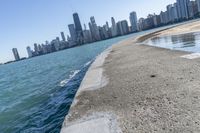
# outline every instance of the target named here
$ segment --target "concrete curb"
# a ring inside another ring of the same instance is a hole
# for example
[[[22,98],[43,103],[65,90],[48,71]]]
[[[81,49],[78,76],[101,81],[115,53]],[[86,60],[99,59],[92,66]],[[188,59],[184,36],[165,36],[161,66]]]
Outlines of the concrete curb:
[[[69,122],[68,120],[70,116],[71,112],[69,112],[69,113],[66,117],[61,130],[61,133],[103,133],[101,132],[108,133],[121,133],[121,131],[119,127],[118,126],[116,118],[113,114],[104,112],[105,113],[96,113],[86,117],[86,116],[81,118],[81,119],[74,122]],[[103,65],[105,60],[108,56],[112,49],[112,46],[111,46],[98,56],[97,57],[95,61],[92,64],[86,74],[80,86],[72,104],[71,107],[72,108],[75,106],[78,101],[77,97],[83,92],[88,91],[99,89],[107,85],[108,81],[108,80],[103,73]]]

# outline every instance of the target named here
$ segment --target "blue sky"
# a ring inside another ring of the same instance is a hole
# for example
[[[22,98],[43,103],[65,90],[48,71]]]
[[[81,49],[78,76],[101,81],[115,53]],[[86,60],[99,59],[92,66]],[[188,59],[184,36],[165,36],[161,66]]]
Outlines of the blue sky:
[[[55,38],[60,35],[60,31],[64,31],[68,35],[68,30],[67,25],[73,23],[72,14],[78,11],[82,24],[88,23],[90,16],[95,16],[96,21],[98,25],[103,25],[108,20],[110,24],[110,19],[112,16],[117,20],[115,21],[126,19],[128,20],[130,11],[136,11],[139,18],[140,17],[146,17],[150,13],[158,13],[162,10],[165,10],[167,4],[174,3],[176,0],[0,0],[0,62],[4,62],[10,60],[14,60],[11,49],[15,47],[18,48],[19,53],[21,57],[27,56],[26,50],[26,46],[31,46],[35,43],[42,43],[47,40],[51,40]]]

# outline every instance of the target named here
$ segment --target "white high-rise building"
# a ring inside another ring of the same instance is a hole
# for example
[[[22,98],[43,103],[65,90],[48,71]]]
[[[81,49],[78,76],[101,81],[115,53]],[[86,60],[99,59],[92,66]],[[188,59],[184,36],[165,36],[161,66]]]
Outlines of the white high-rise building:
[[[131,12],[130,14],[130,18],[131,28],[132,32],[135,32],[139,30],[137,20],[137,16],[136,12]]]

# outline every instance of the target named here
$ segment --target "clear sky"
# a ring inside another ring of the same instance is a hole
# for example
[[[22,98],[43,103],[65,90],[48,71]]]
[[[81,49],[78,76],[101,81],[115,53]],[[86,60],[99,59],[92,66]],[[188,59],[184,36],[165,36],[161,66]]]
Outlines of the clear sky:
[[[126,19],[128,20],[130,12],[135,11],[137,12],[138,17],[146,17],[150,13],[160,13],[161,10],[166,10],[166,5],[170,4],[175,2],[175,0],[0,0],[0,62],[4,62],[10,60],[14,60],[11,49],[15,47],[18,48],[19,53],[21,57],[27,56],[26,49],[28,45],[32,47],[34,43],[42,43],[47,40],[51,41],[53,39],[60,35],[60,32],[63,31],[68,35],[68,30],[67,25],[73,22],[72,15],[74,12],[78,12],[82,24],[84,23],[88,24],[90,16],[95,16],[96,22],[99,25],[103,25],[107,20],[110,24],[110,18],[114,17],[116,21]]]

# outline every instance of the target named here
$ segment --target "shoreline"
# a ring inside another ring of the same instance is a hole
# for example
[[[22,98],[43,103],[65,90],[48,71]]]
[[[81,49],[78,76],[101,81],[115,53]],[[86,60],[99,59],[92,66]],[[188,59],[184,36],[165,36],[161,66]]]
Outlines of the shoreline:
[[[176,105],[181,110],[188,112],[190,108],[196,109],[198,107],[191,103],[185,105],[185,98],[190,97],[185,91],[193,84],[193,88],[189,92],[193,91],[197,94],[198,89],[196,85],[198,82],[198,76],[193,72],[198,70],[197,64],[196,60],[188,60],[180,57],[185,56],[189,52],[178,51],[174,51],[162,48],[157,48],[152,46],[140,45],[136,44],[156,35],[161,35],[167,33],[168,31],[188,24],[184,24],[154,32],[145,34],[141,36],[133,37],[120,42],[119,44],[111,46],[112,48],[105,55],[105,51],[99,56],[96,59],[92,64],[87,72],[75,97],[69,113],[66,117],[61,130],[61,133],[77,133],[81,132],[86,133],[100,133],[103,131],[106,133],[137,132],[146,132],[151,131],[160,132],[173,131],[177,132],[190,131],[198,131],[198,125],[189,123],[191,129],[184,124],[189,121],[198,121],[194,114],[187,114],[187,120],[180,111],[180,119],[173,111],[177,109],[170,105]],[[183,98],[179,97],[183,94],[185,94]],[[177,119],[178,122],[174,122],[173,119]],[[182,108],[184,104],[187,108]],[[166,118],[172,117],[171,120]],[[189,69],[193,67],[193,71]],[[183,74],[187,76],[181,77]],[[179,32],[172,32],[176,34]],[[190,102],[191,98],[187,100]],[[165,114],[167,112],[170,114]]]
[[[105,50],[99,55],[96,58],[89,68],[85,75],[77,92],[70,108],[69,111],[68,115],[66,116],[61,129],[61,133],[73,132],[74,133],[79,133],[81,130],[76,131],[76,128],[81,128],[80,126],[78,127],[73,127],[73,125],[77,125],[83,123],[84,123],[93,119],[92,121],[100,118],[107,119],[107,118],[111,119],[111,116],[114,121],[115,121],[115,126],[114,124],[115,129],[108,129],[111,127],[107,127],[107,130],[114,130],[114,132],[112,133],[121,133],[121,129],[118,127],[118,123],[116,122],[117,116],[114,114],[110,112],[103,112],[95,113],[89,116],[85,116],[81,118],[81,119],[71,123],[70,116],[71,118],[71,108],[75,108],[74,107],[77,103],[79,101],[78,97],[84,92],[97,90],[100,89],[108,84],[109,80],[104,73],[104,69],[103,66],[105,62],[106,59],[112,51],[113,44],[112,46],[111,46]],[[117,45],[124,42],[132,40],[134,38],[134,42],[137,43],[142,43],[137,41],[141,40],[139,39],[147,36],[151,36],[161,31],[164,31],[173,27],[175,26],[173,26],[168,28],[156,31],[149,33],[145,33],[142,35],[136,36],[138,37],[131,37],[121,41],[114,45]],[[96,81],[92,81],[93,78],[97,78],[98,80]],[[112,125],[113,122],[110,121],[110,122],[111,123],[107,122]],[[101,121],[99,122],[101,123],[105,120]],[[104,125],[104,128],[106,128],[106,125]],[[94,127],[96,128],[98,129],[98,127]],[[102,130],[100,129],[98,130],[100,131]],[[102,125],[101,128],[103,128]],[[92,123],[87,123],[90,124]],[[86,133],[88,132],[87,130]]]
[[[112,133],[116,133],[119,132],[120,133],[120,129],[117,128],[117,132],[115,131],[117,123],[114,115],[110,113],[106,113],[102,112],[98,113],[93,113],[92,115],[85,117],[87,116],[84,116],[80,119],[74,122],[71,122],[70,118],[73,112],[72,109],[79,101],[78,97],[84,92],[97,90],[105,86],[106,86],[109,81],[109,79],[102,73],[104,72],[103,65],[106,59],[112,50],[112,46],[111,46],[105,50],[99,55],[96,58],[89,68],[85,75],[77,92],[74,99],[69,111],[68,115],[66,116],[61,129],[61,133],[69,133],[67,132],[78,133],[83,132],[83,130],[85,130],[85,132],[93,132],[92,128],[96,128],[99,132],[100,131],[104,130],[104,133],[109,133],[108,130],[111,127],[107,127],[107,125],[103,125],[100,123],[109,123],[111,120],[113,124],[114,123],[115,123],[113,128],[114,132]],[[82,123],[85,123],[85,125],[82,125]],[[83,129],[82,126],[86,127]]]

